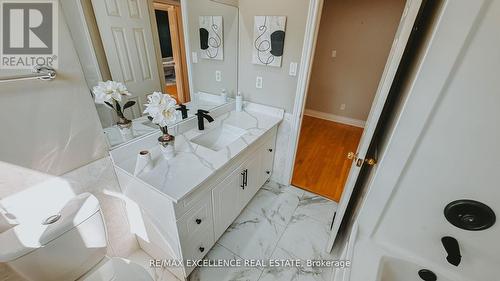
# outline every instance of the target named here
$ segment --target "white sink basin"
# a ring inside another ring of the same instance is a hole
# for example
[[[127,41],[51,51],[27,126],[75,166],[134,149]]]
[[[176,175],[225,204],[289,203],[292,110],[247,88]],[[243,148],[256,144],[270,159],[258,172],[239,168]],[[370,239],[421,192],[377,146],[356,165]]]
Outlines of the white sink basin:
[[[248,132],[243,129],[229,125],[222,125],[211,130],[206,133],[191,139],[191,142],[205,147],[214,151],[218,151],[226,147],[238,139],[242,136]]]

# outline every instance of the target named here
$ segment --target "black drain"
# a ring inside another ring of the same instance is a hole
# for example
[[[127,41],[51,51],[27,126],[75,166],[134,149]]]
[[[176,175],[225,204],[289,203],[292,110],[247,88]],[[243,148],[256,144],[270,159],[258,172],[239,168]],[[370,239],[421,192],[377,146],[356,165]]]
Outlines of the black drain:
[[[466,230],[473,231],[477,231],[484,230],[489,228],[495,224],[496,218],[495,214],[492,209],[488,206],[480,202],[472,200],[463,199],[451,202],[446,206],[444,210],[444,214],[446,218],[450,223],[459,228]]]
[[[425,281],[436,281],[437,279],[437,277],[435,273],[427,269],[422,269],[418,271],[418,274],[421,279]]]

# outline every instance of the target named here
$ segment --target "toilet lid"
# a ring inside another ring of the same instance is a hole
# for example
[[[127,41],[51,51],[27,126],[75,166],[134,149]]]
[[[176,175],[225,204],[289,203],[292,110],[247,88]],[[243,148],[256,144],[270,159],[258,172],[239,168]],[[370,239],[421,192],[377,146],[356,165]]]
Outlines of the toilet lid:
[[[137,264],[129,261],[125,259],[117,258],[111,258],[106,262],[101,265],[97,268],[90,274],[80,281],[153,281],[152,277],[149,274],[144,268]]]

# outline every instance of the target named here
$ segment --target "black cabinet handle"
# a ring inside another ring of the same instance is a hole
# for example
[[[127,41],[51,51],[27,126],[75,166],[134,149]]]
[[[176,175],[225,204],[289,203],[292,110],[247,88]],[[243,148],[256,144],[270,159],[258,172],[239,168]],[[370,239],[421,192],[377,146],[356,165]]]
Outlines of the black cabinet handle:
[[[273,152],[273,149],[271,147],[269,150],[268,148],[269,152]]]
[[[202,220],[201,219],[197,219],[195,220],[198,225],[201,224]]]
[[[199,247],[199,251],[203,253],[205,249],[204,247]]]
[[[266,174],[270,174],[271,172],[270,171],[266,171]]]
[[[242,187],[242,189],[245,189],[245,174],[246,174],[245,170],[241,172],[242,180],[242,184],[239,186]]]
[[[244,184],[246,186],[248,186],[248,169],[245,169]]]

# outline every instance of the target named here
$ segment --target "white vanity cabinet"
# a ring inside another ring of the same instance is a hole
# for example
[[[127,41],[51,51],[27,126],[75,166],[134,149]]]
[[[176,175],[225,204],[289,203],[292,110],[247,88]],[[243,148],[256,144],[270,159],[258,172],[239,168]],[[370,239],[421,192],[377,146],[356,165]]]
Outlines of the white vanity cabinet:
[[[158,190],[118,168],[116,171],[124,194],[137,204],[141,208],[143,215],[148,217],[145,224],[145,239],[137,235],[142,248],[152,256],[157,259],[197,260],[203,258],[210,249],[236,218],[269,177],[272,170],[277,129],[276,124],[247,147],[231,158],[227,164],[215,172],[206,180],[177,202],[164,195]],[[194,268],[185,266],[171,271],[181,279],[187,278]]]

